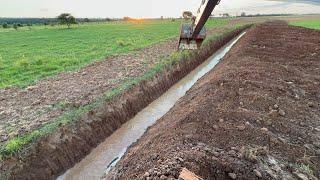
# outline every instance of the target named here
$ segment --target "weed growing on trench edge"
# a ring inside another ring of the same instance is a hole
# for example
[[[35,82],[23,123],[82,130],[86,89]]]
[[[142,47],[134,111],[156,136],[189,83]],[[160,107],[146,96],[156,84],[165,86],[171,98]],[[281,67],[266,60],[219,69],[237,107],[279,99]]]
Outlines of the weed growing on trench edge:
[[[22,151],[25,146],[33,142],[41,137],[43,137],[52,133],[60,127],[69,124],[73,123],[80,119],[83,115],[96,108],[101,106],[106,103],[109,102],[123,93],[124,91],[129,89],[140,83],[142,81],[147,80],[153,77],[157,74],[163,72],[167,68],[169,68],[177,64],[182,61],[192,59],[197,55],[198,51],[183,51],[181,52],[174,52],[170,57],[162,59],[143,75],[140,77],[132,78],[128,78],[123,81],[121,85],[107,92],[102,96],[92,103],[87,105],[72,109],[59,117],[55,120],[46,124],[38,129],[28,134],[10,140],[4,144],[0,144],[0,161],[2,161],[6,158]],[[222,36],[221,38],[236,29],[238,29],[238,27],[227,31],[227,33],[219,34],[214,34],[215,38],[209,38],[211,43],[212,42],[219,37]],[[205,46],[209,45],[210,43],[206,44]],[[62,107],[64,104],[62,102]]]
[[[314,173],[312,169],[309,165],[302,164],[298,164],[297,166],[299,170],[307,174],[313,175]]]

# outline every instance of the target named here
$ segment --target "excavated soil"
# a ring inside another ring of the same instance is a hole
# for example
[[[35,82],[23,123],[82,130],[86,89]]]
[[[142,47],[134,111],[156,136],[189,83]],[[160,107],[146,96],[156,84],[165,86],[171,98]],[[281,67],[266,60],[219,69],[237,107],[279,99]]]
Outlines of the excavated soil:
[[[170,111],[145,133],[141,139],[131,147],[111,172],[107,174],[106,179],[177,179],[183,166],[205,179],[315,179],[320,178],[320,54],[320,31],[290,26],[283,22],[268,22],[249,30],[245,36],[241,39],[215,68],[200,80],[196,84]]]

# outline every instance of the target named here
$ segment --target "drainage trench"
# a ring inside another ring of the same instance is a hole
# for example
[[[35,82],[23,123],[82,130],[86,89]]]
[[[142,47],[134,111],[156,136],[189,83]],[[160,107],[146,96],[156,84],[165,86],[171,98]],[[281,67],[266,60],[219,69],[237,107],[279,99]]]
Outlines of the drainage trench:
[[[80,162],[70,169],[64,174],[57,178],[59,180],[71,180],[75,179],[79,180],[94,179],[100,179],[104,173],[109,171],[121,158],[124,154],[129,146],[135,142],[143,135],[145,131],[170,110],[180,98],[184,96],[187,91],[203,76],[215,67],[215,66],[226,54],[232,47],[245,33],[245,31],[221,48],[207,60],[174,85],[160,97],[154,101],[141,111],[133,118],[124,124],[96,148]]]

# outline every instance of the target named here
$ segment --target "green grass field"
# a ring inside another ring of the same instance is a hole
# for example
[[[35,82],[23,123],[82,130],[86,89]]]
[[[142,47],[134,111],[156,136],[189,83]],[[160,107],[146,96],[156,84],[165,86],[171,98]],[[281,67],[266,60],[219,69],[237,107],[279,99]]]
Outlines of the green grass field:
[[[293,22],[291,23],[292,25],[304,27],[314,29],[320,29],[320,20],[314,20],[312,21],[303,21]]]
[[[30,29],[25,26],[17,31],[13,29],[0,29],[0,88],[11,86],[25,86],[44,77],[51,76],[63,71],[73,70],[81,67],[93,61],[100,60],[108,56],[126,53],[155,44],[172,37],[178,36],[181,23],[180,21],[167,21],[154,20],[141,23],[115,22],[102,24],[92,23],[74,26],[70,30],[63,27],[53,27],[35,26]],[[210,27],[219,26],[228,22],[228,19],[216,19],[213,21],[208,21],[207,26]]]

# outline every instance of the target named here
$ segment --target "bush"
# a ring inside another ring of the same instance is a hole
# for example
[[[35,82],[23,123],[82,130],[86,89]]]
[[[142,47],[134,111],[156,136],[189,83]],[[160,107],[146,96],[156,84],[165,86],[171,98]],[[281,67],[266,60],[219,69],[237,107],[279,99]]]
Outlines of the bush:
[[[13,27],[16,31],[17,30],[19,26],[16,24],[14,24]]]
[[[2,27],[5,29],[9,28],[9,25],[7,23],[3,23],[5,24],[2,24]]]

